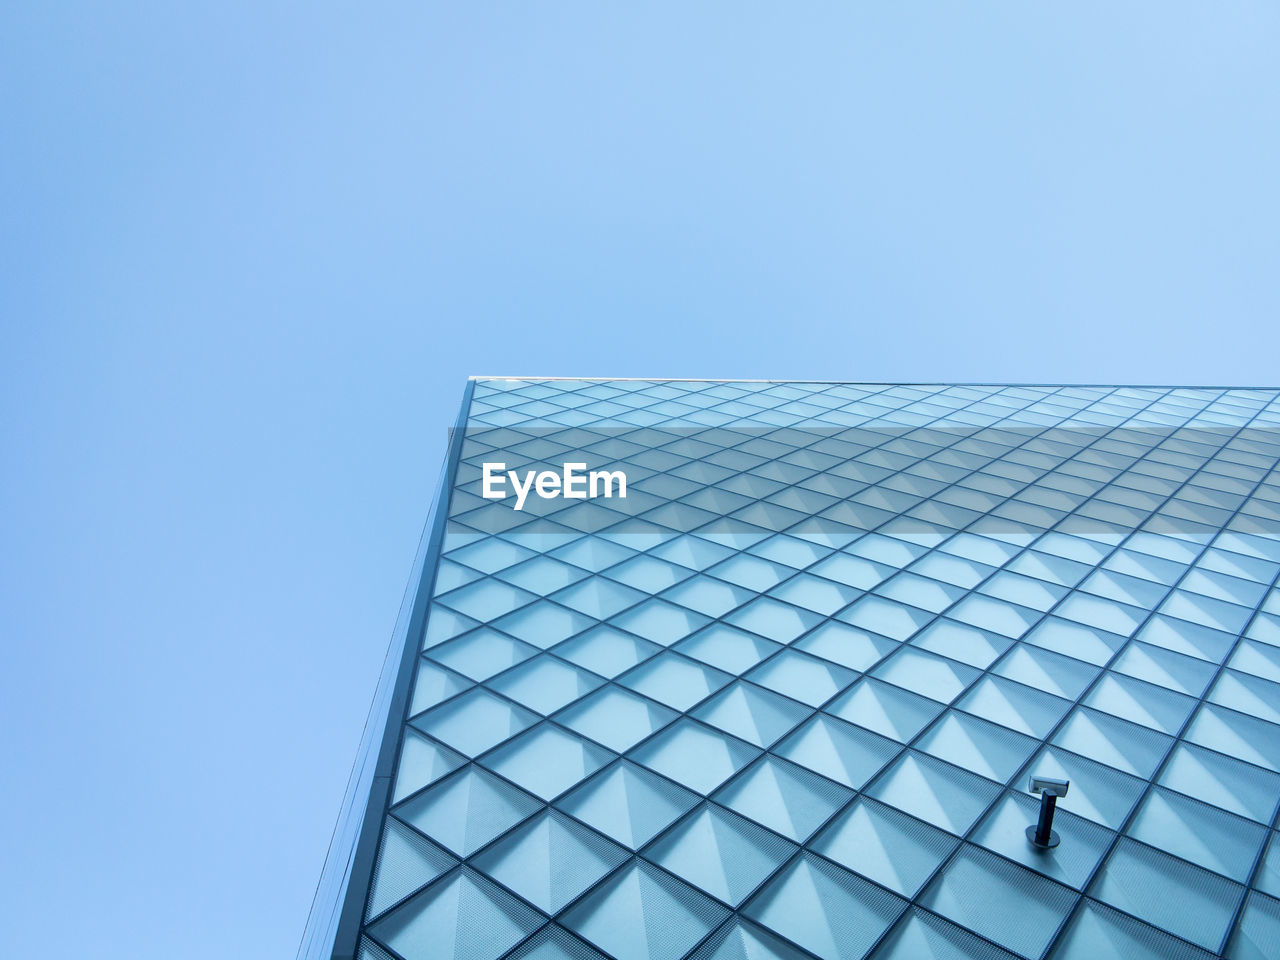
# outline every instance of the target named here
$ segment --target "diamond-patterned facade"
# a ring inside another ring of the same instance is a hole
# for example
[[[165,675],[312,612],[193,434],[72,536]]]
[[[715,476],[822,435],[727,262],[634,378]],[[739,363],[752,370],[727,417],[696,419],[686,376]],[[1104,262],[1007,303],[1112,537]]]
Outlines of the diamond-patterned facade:
[[[306,956],[391,958],[722,958],[1280,956],[1280,589],[1280,392],[1242,389],[895,385],[827,383],[477,379],[470,384],[406,637],[407,649],[368,808],[358,820],[338,937]],[[482,463],[557,472],[569,461],[627,473],[627,495],[580,500],[529,496],[524,509],[480,495]],[[1070,779],[1055,826],[1063,841],[1053,852],[1035,850],[1021,832],[1037,815],[1030,774]]]

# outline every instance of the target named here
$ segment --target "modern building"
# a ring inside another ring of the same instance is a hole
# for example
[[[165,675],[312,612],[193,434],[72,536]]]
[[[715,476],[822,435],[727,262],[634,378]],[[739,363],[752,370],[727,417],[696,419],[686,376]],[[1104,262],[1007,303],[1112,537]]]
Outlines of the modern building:
[[[1280,469],[1280,391],[1258,389],[479,378],[470,382],[380,691],[301,951],[301,957],[422,960],[766,960],[774,958],[1280,957]],[[1044,802],[1030,780],[1066,781],[1046,848],[1027,838]]]

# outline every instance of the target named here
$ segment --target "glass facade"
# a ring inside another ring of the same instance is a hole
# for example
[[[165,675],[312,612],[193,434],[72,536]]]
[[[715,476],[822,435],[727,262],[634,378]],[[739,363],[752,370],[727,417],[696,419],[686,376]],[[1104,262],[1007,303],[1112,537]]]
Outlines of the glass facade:
[[[770,958],[1280,957],[1280,468],[1280,390],[478,378],[470,381],[436,507],[362,756],[303,946],[303,957],[489,960],[764,960]],[[584,469],[625,473],[626,496],[486,498],[485,463],[510,471]],[[1031,776],[1069,780],[1052,826],[1061,842],[1047,851],[1027,841],[1042,801],[1028,789]]]

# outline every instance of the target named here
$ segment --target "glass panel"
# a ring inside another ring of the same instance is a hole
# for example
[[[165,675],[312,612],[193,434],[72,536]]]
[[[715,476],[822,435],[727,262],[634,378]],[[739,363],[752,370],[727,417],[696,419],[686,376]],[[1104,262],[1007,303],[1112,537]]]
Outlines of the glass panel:
[[[817,956],[834,960],[856,960],[863,957],[905,908],[905,901],[813,855],[804,854],[745,908],[747,916],[786,937]]]
[[[1234,911],[1243,896],[1243,888],[1221,877],[1130,840],[1121,840],[1091,888],[1093,896],[1134,916],[1214,952],[1222,945]]]
[[[486,766],[527,791],[548,801],[568,790],[612,759],[614,755],[545,721],[487,756],[483,761]]]
[[[767,754],[715,794],[716,801],[797,842],[803,842],[852,796],[852,792],[800,767]]]
[[[1002,783],[1006,782],[1018,771],[1038,745],[1037,741],[1002,727],[957,711],[949,711],[915,744],[919,750],[988,778]]]
[[[595,694],[572,705],[555,718],[558,722],[620,753],[624,752],[678,717],[676,712],[625,689],[610,685]]]
[[[458,856],[468,856],[531,814],[540,806],[538,801],[478,768],[471,766],[410,799],[396,809],[396,815]]]
[[[759,751],[743,742],[688,719],[684,718],[630,753],[636,762],[705,795],[709,793],[752,760]]]
[[[1024,956],[1036,957],[1043,953],[1076,901],[1076,893],[1035,873],[966,844],[919,900],[922,905]]]
[[[1127,832],[1131,836],[1148,844],[1241,882],[1247,881],[1267,835],[1266,828],[1173,792],[1157,788],[1148,794]]]
[[[627,858],[627,851],[598,835],[586,830],[555,810],[548,810],[474,858],[474,865],[547,913],[556,913]]]
[[[715,623],[673,647],[684,655],[736,675],[742,674],[770,655],[781,649],[780,645],[726,625],[722,623]]]
[[[800,704],[746,682],[737,681],[692,714],[707,723],[757,746],[767,748],[792,729],[811,712]]]
[[[463,868],[446,880],[433,885],[371,926],[369,930],[371,935],[405,958],[440,957],[473,960],[496,960],[540,925],[541,919],[538,914],[473,871]]]
[[[634,850],[642,846],[696,804],[696,796],[642,768],[623,760],[611,766],[558,802],[557,807],[616,841]]]
[[[738,816],[714,805],[705,805],[647,848],[647,857],[688,882],[730,905],[738,906],[796,850],[796,846]]]
[[[1082,890],[1092,877],[1097,865],[1110,848],[1115,836],[1114,832],[1064,810],[1057,812],[1053,830],[1061,836],[1061,843],[1051,851],[1043,851],[1028,843],[1025,833],[1026,828],[1037,823],[1041,801],[1024,794],[1010,793],[1002,797],[974,832],[973,842],[1071,887]]]
[[[857,678],[857,674],[831,663],[804,654],[794,650],[785,650],[780,654],[773,657],[750,672],[748,676],[753,682],[773,689],[795,700],[817,706],[829,700],[852,683]]]
[[[850,869],[906,897],[913,897],[956,846],[956,839],[945,833],[889,807],[862,797],[824,831],[810,846],[814,850]]]
[[[1091,900],[1085,900],[1062,935],[1052,956],[1056,960],[1213,960],[1214,955],[1205,952],[1152,927]]]
[[[678,960],[726,917],[729,912],[702,893],[647,864],[636,861],[616,875],[565,914],[563,921],[565,925],[618,960]]]
[[[962,836],[1000,792],[999,785],[914,751],[908,753],[867,791],[868,795],[920,819]]]

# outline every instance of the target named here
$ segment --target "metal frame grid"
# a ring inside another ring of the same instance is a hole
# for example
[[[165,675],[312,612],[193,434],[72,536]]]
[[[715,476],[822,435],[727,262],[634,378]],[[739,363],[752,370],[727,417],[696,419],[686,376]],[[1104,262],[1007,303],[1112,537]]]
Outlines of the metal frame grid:
[[[398,771],[390,809],[371,801],[362,842],[372,882],[350,885],[347,914],[364,916],[358,956],[548,957],[913,956],[1205,956],[1278,944],[1276,822],[1280,767],[1280,690],[1279,403],[1276,392],[1198,388],[963,387],[673,381],[480,381],[451,455],[448,513],[422,603],[421,653],[405,657],[401,681],[418,678],[388,719],[387,755]],[[474,495],[479,462],[499,452],[511,466],[547,466],[568,450],[626,463],[634,492],[627,501],[541,502],[524,518]],[[1005,836],[1026,806],[1026,775],[1066,761],[1077,793],[1062,802],[1063,852],[1039,862]],[[758,779],[775,793],[743,804]],[[666,685],[642,682],[660,664]]]

